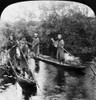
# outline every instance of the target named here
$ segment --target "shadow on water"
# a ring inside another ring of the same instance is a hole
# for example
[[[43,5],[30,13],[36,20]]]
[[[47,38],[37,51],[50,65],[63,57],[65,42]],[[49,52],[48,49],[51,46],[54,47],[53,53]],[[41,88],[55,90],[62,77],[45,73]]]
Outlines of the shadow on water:
[[[62,70],[61,68],[57,68],[51,65],[46,64],[42,62],[37,63],[38,67],[37,65],[36,67],[36,62],[33,62],[35,61],[31,59],[29,63],[31,65],[29,66],[32,73],[33,71],[37,82],[39,86],[40,87],[36,89],[38,90],[34,90],[32,87],[28,89],[28,87],[27,89],[27,91],[23,89],[22,88],[22,92],[19,88],[18,91],[18,96],[20,93],[22,97],[23,95],[23,98],[18,100],[30,100],[32,97],[32,100],[46,100],[41,96],[45,96],[49,98],[47,100],[54,100],[96,100],[92,97],[94,97],[94,94],[92,81],[93,77],[93,73],[91,71],[89,67],[85,70],[84,71],[76,70]],[[11,78],[8,78],[6,77],[3,82],[2,84],[6,86],[5,87],[7,90],[7,86],[5,84],[9,82],[10,83],[15,84],[16,80]],[[93,82],[96,83],[96,78]],[[29,86],[27,84],[26,88],[27,87]],[[56,99],[54,99],[54,98],[58,98]],[[19,87],[21,88],[20,85]],[[12,90],[11,93],[13,92]],[[13,98],[14,100],[14,95]],[[25,86],[25,84],[23,85]],[[6,100],[5,98],[4,100]]]
[[[14,85],[15,85],[16,81],[16,79],[12,77],[6,77],[3,79],[2,80],[0,84],[0,90],[5,90],[11,85],[9,84]]]
[[[33,95],[32,92],[33,91],[24,91],[23,89],[22,93],[24,97],[24,100],[29,100],[32,95]]]

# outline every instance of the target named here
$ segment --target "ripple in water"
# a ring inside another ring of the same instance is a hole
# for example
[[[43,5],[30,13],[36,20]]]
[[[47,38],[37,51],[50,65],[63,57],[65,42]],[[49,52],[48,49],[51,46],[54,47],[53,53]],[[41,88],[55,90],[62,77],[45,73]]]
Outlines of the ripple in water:
[[[0,100],[25,100],[23,99],[22,90],[18,83],[14,84],[16,85],[11,85],[5,90],[0,94]]]
[[[55,85],[57,85],[56,78],[58,72],[56,68],[50,65],[48,65],[42,62],[39,62],[39,67],[40,67],[38,72],[36,72],[35,67],[36,69],[35,61],[32,59],[31,58],[28,62],[31,72],[34,73],[35,80],[37,81],[37,95],[35,96],[33,96],[28,93],[24,92],[21,88],[17,82],[15,85],[10,85],[9,88],[8,88],[1,93],[0,96],[0,100],[65,100],[67,99],[64,99],[64,96],[62,96],[62,99],[60,99],[60,95],[61,96],[59,93],[57,97],[56,95],[55,98],[51,95],[53,99],[47,99],[48,96],[45,97],[45,95],[49,93],[50,91],[50,89],[54,89]],[[65,94],[61,94],[63,95],[64,95]]]

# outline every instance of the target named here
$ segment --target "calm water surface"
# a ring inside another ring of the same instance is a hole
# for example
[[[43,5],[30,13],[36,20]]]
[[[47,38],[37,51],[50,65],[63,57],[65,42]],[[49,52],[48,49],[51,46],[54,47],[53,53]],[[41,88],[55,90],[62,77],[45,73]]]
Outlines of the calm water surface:
[[[41,62],[39,62],[39,68],[40,66],[39,72],[36,72],[35,69],[36,68],[34,60],[31,59],[29,62],[29,65],[30,69],[34,74],[34,76],[36,80],[38,85],[37,88],[37,92],[36,94],[38,95],[34,96],[30,95],[29,97],[29,94],[24,92],[17,82],[13,85],[12,83],[8,83],[4,85],[3,84],[0,88],[0,100],[67,100],[63,98],[65,97],[63,92],[63,95],[62,93],[60,94],[61,93],[54,95],[56,94],[52,95],[48,95],[49,93],[53,93],[49,91],[52,91],[53,90],[57,83],[55,78],[56,78],[58,70],[57,72],[57,69],[52,67],[53,66],[48,67],[45,63]],[[8,88],[4,88],[4,86],[6,87]],[[44,95],[46,95],[47,93],[47,96]]]
[[[42,62],[39,62],[39,67],[40,67],[38,72],[35,70],[36,68],[34,60],[31,59],[29,62],[29,66],[32,73],[33,71],[35,79],[38,85],[37,87],[37,91],[36,96],[29,95],[29,94],[24,92],[17,82],[13,85],[12,83],[5,84],[5,89],[4,86],[1,86],[0,87],[0,100],[96,100],[94,94],[94,89],[92,81],[95,83],[96,83],[96,82],[93,78],[93,72],[91,75],[90,69],[85,72],[89,73],[85,75],[79,75],[77,71],[77,73],[65,71],[62,72],[62,69],[58,69],[55,67],[51,65],[48,65]],[[58,87],[59,86],[61,87]]]

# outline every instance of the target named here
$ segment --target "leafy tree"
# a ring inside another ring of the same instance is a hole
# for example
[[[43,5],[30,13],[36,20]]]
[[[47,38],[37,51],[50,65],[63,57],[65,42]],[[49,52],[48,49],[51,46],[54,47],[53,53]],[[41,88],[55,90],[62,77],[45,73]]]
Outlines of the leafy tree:
[[[47,42],[52,40],[49,39],[52,37],[56,40],[58,38],[56,38],[59,33],[61,33],[65,42],[65,49],[66,49],[71,53],[76,56],[79,56],[82,60],[82,61],[86,62],[85,61],[93,60],[91,59],[96,55],[95,53],[96,51],[95,36],[96,38],[95,34],[96,24],[95,26],[96,20],[95,18],[91,18],[86,16],[87,12],[86,10],[86,13],[83,13],[79,11],[80,12],[75,12],[70,15],[70,14],[67,16],[64,15],[60,16],[56,10],[57,10],[57,7],[55,11],[52,10],[52,13],[49,14],[49,16],[47,16],[46,20],[43,20],[42,26],[45,31],[44,33],[46,37],[46,41],[44,42],[49,43],[45,46],[48,48],[50,47],[51,43],[52,42]],[[47,31],[50,30],[49,34],[47,34]],[[50,45],[48,44],[50,43]],[[71,9],[70,10],[71,12]],[[54,50],[53,51],[54,53]]]
[[[53,57],[55,56],[56,58],[56,48],[54,47],[50,38],[52,37],[56,40],[57,40],[57,36],[58,34],[62,34],[65,44],[64,48],[74,55],[77,56],[79,56],[82,60],[83,61],[87,61],[92,60],[92,58],[96,56],[96,35],[96,18],[87,17],[86,15],[88,14],[88,10],[86,9],[85,13],[81,11],[80,11],[79,7],[77,10],[73,10],[77,8],[75,5],[74,9],[71,9],[69,5],[62,3],[56,4],[52,3],[50,7],[44,5],[42,6],[41,4],[40,8],[42,12],[43,17],[41,18],[41,22],[37,22],[30,19],[29,21],[25,21],[27,20],[23,18],[22,19],[12,24],[7,24],[7,23],[1,28],[0,26],[0,32],[6,41],[7,42],[10,35],[11,33],[14,37],[14,38],[19,40],[23,37],[27,37],[26,38],[28,42],[32,42],[34,33],[38,33],[40,40],[40,50],[42,54],[49,55]],[[28,12],[28,19],[30,15],[30,12]],[[67,5],[68,10],[68,12],[66,11],[66,7]],[[7,44],[2,42],[4,46],[5,44]],[[0,40],[2,40],[3,38]]]

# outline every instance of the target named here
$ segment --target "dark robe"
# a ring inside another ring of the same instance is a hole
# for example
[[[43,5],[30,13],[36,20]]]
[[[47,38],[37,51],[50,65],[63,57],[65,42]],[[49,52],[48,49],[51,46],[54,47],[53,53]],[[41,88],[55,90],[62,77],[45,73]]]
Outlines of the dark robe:
[[[7,48],[7,50],[11,50],[9,52],[9,54],[12,61],[16,55],[16,45],[15,47],[16,43],[14,40],[10,40],[8,43]],[[14,47],[13,48],[13,46],[14,46]]]

